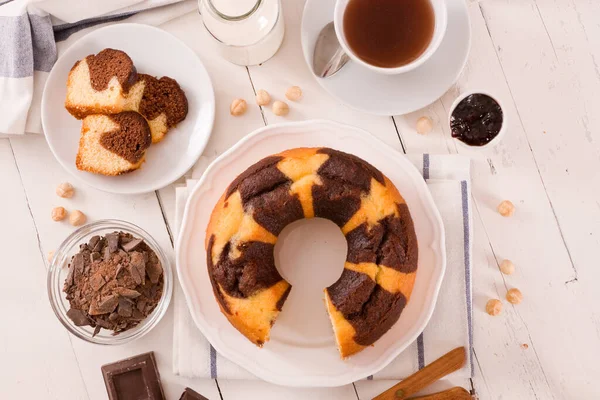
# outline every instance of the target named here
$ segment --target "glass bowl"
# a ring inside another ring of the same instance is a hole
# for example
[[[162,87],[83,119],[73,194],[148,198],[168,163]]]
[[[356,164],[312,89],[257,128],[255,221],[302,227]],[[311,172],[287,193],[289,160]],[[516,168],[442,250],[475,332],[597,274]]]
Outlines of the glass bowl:
[[[47,287],[49,299],[54,312],[60,321],[67,329],[71,333],[79,338],[92,343],[104,345],[117,345],[126,343],[141,337],[157,325],[166,312],[173,292],[173,278],[171,264],[165,253],[154,239],[146,231],[131,223],[119,220],[100,220],[81,227],[66,238],[56,251],[50,262],[47,279]],[[157,255],[162,265],[164,283],[162,296],[153,312],[149,315],[136,326],[117,335],[113,335],[111,330],[102,329],[93,337],[94,328],[87,326],[76,326],[67,315],[70,305],[63,290],[63,286],[69,270],[68,266],[72,257],[78,252],[80,244],[89,242],[91,237],[97,235],[105,235],[116,231],[121,231],[142,239]]]

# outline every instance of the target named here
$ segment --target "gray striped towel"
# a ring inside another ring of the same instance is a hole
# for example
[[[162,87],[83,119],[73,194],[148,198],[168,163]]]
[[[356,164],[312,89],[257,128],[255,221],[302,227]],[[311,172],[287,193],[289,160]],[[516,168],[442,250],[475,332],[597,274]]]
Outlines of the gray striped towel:
[[[463,346],[469,350],[469,359],[465,367],[454,373],[457,378],[472,378],[472,343],[471,247],[472,233],[470,190],[470,159],[457,155],[408,155],[409,160],[419,169],[425,179],[444,222],[446,237],[447,268],[434,313],[426,329],[410,347],[384,369],[368,379],[402,379],[456,347]],[[174,373],[189,377],[237,379],[258,379],[251,374],[216,352],[195,326],[187,307],[182,288],[177,283],[174,295],[174,339],[173,362]],[[188,195],[197,181],[191,178],[186,185],[176,188],[176,233],[179,228]],[[203,156],[194,169],[192,177],[198,179],[208,164]]]
[[[58,56],[75,41],[86,33],[102,25],[121,21],[136,22],[157,25],[197,9],[196,1],[168,0],[96,0],[92,1],[70,0],[0,0],[0,135],[5,134],[41,133],[40,106],[43,89],[48,75]]]

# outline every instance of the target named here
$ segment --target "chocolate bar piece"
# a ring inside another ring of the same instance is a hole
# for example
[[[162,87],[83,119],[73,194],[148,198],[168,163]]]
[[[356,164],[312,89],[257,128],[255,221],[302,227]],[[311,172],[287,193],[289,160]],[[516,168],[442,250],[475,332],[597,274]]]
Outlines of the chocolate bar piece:
[[[102,366],[102,371],[108,394],[109,400],[165,400],[165,398],[160,379],[153,352],[149,352],[113,363]]]
[[[189,388],[185,388],[185,390],[181,396],[179,400],[209,400],[193,390]]]

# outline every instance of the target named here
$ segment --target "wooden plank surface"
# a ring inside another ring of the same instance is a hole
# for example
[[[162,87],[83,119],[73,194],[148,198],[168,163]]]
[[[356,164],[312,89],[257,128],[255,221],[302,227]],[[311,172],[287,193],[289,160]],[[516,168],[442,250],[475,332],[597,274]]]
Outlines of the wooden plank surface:
[[[327,118],[365,128],[396,149],[412,153],[462,153],[473,159],[474,248],[473,265],[475,341],[475,375],[472,382],[481,399],[597,399],[600,393],[595,381],[600,374],[596,360],[600,354],[600,299],[595,286],[600,274],[593,257],[599,248],[600,220],[599,136],[600,122],[600,3],[583,0],[500,0],[468,1],[474,39],[468,64],[457,84],[437,102],[413,114],[391,118],[371,116],[351,110],[325,93],[310,75],[299,47],[299,27],[303,1],[284,1],[286,32],[285,44],[275,58],[262,65],[247,68],[231,65],[209,50],[210,41],[196,12],[161,26],[184,41],[202,58],[213,80],[217,99],[217,116],[214,132],[196,173],[245,134],[267,123],[314,118]],[[150,232],[172,256],[170,228],[174,225],[174,186],[142,196],[118,196],[96,191],[73,180],[54,160],[42,136],[0,139],[0,216],[0,254],[4,254],[5,279],[0,280],[0,300],[2,307],[0,398],[106,399],[100,365],[147,350],[155,350],[168,399],[177,399],[184,386],[189,385],[211,399],[369,399],[393,385],[393,381],[365,381],[335,389],[291,389],[254,381],[215,380],[185,379],[172,375],[172,312],[147,336],[127,346],[97,348],[69,336],[53,315],[46,298],[45,254],[56,247],[73,228],[49,219],[52,206],[82,209],[91,219],[119,218],[134,222]],[[496,150],[477,151],[456,146],[445,123],[450,105],[458,93],[480,89],[490,91],[502,100],[510,130]],[[284,91],[293,84],[302,87],[305,97],[298,103],[289,102],[292,112],[285,118],[275,116],[269,109],[260,110],[253,102],[255,89],[267,89],[275,99],[284,99]],[[519,306],[505,305],[502,315],[493,318],[484,313],[485,302],[492,297],[503,299],[508,288],[519,287],[526,298]],[[60,181],[72,181],[79,191],[72,200],[59,199],[53,192]],[[229,116],[229,102],[239,96],[249,102],[249,111],[239,119]],[[518,210],[510,220],[499,216],[494,208],[503,199],[512,199]],[[415,120],[425,114],[434,120],[434,132],[421,136],[414,131]],[[505,257],[514,260],[517,270],[513,276],[503,276],[497,266]],[[469,382],[442,382],[428,391],[438,391],[457,384],[468,387]],[[405,353],[415,355],[414,347]]]
[[[0,252],[3,256],[3,275],[0,281],[0,300],[3,320],[0,332],[0,357],[2,365],[0,397],[7,398],[23,395],[29,398],[61,399],[70,398],[87,398],[88,394],[84,378],[78,364],[77,356],[72,348],[73,338],[59,325],[50,307],[45,288],[46,274],[45,259],[40,250],[40,241],[19,172],[19,167],[15,162],[11,145],[8,139],[0,139],[0,164],[2,188],[0,198],[0,215],[2,219],[0,231]]]

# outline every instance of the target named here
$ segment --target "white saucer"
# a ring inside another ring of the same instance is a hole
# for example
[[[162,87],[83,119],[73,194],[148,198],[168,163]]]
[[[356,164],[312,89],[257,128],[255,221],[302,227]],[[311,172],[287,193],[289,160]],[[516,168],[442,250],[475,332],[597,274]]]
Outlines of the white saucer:
[[[445,240],[442,220],[423,177],[403,155],[361,129],[328,121],[313,120],[267,126],[251,133],[215,160],[205,172],[188,199],[176,248],[177,270],[192,318],[200,330],[219,353],[261,379],[280,385],[314,387],[328,387],[345,385],[380,371],[412,343],[426,326],[433,312],[445,269]],[[410,209],[418,239],[419,257],[416,281],[410,300],[399,320],[372,346],[346,360],[340,359],[323,301],[323,288],[333,283],[341,275],[347,244],[338,227],[331,222],[319,218],[298,221],[283,230],[275,248],[275,258],[278,270],[294,286],[271,333],[271,339],[262,349],[254,345],[232,326],[221,312],[215,299],[207,271],[205,246],[206,228],[212,209],[231,181],[248,167],[264,157],[293,147],[323,147],[331,147],[359,156],[381,170],[400,190]]]
[[[416,69],[399,75],[388,75],[378,74],[356,63],[350,62],[335,75],[326,79],[315,77],[321,86],[340,101],[355,109],[376,115],[400,115],[412,112],[430,104],[443,95],[458,78],[466,63],[471,41],[470,21],[465,0],[447,0],[448,17],[446,34],[436,53],[424,64]],[[333,20],[335,0],[307,0],[304,9],[301,30],[301,36],[304,58],[312,72],[314,46],[319,33],[324,26]]]
[[[81,38],[60,57],[50,73],[43,93],[41,111],[43,130],[51,150],[61,165],[77,178],[93,187],[109,192],[130,194],[150,192],[166,186],[176,180],[192,167],[206,146],[211,133],[215,112],[215,99],[210,77],[197,55],[181,41],[165,31],[151,26],[138,24],[117,24],[98,29]],[[90,54],[95,54],[105,48],[113,48],[123,50],[131,57],[138,72],[158,76],[170,76],[178,82],[187,95],[189,110],[186,119],[168,132],[164,140],[151,146],[146,153],[146,161],[139,170],[116,177],[98,175],[78,170],[75,163],[82,122],[71,116],[64,107],[68,74],[74,63]]]

